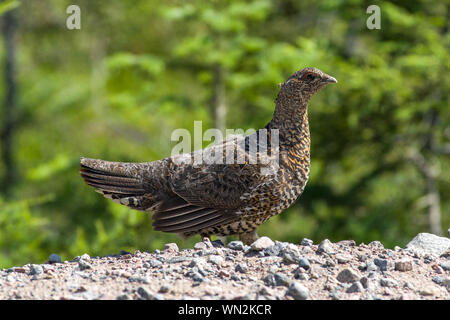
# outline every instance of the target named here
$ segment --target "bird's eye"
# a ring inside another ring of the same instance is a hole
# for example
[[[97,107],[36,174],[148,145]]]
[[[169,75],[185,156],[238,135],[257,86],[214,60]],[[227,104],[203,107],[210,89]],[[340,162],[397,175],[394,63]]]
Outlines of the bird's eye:
[[[302,80],[304,80],[311,81],[315,79],[315,75],[310,73],[309,74],[305,74],[302,78]]]

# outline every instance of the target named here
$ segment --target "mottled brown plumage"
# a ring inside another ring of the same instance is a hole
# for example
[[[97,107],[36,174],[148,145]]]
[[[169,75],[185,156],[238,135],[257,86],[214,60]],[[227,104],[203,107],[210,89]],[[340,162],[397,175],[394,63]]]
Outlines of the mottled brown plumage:
[[[248,244],[257,239],[256,228],[270,217],[280,213],[294,203],[303,191],[309,176],[310,162],[310,137],[307,111],[309,99],[315,93],[330,83],[338,82],[334,78],[315,68],[305,68],[295,73],[283,84],[277,97],[273,119],[262,129],[247,137],[235,138],[193,153],[175,156],[153,162],[137,163],[124,163],[85,158],[81,159],[81,174],[86,183],[108,198],[137,210],[153,212],[153,225],[155,230],[178,233],[183,236],[198,234],[202,236],[239,234],[241,240]],[[207,163],[193,164],[191,160],[200,153],[215,156],[220,155],[237,159],[237,154],[245,155],[244,161],[231,164]],[[278,132],[279,144],[272,143],[272,132]],[[269,134],[266,139],[264,134],[267,130]],[[257,141],[255,150],[252,141]]]

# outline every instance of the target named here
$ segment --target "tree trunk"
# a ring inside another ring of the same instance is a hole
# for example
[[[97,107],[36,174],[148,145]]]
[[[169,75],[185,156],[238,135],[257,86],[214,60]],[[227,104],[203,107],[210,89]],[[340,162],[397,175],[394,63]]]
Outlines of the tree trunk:
[[[213,66],[212,74],[213,72],[213,94],[212,105],[214,116],[215,127],[220,130],[224,133],[226,126],[226,119],[227,109],[225,99],[225,91],[224,70],[222,66],[218,64]]]
[[[426,201],[428,212],[428,216],[430,231],[432,233],[440,236],[442,235],[441,220],[440,196],[437,181],[438,173],[437,169],[427,162],[425,158],[421,153],[417,152],[412,152],[409,156],[409,158],[416,166],[419,170],[423,176],[425,180],[426,197]]]
[[[1,159],[4,165],[2,182],[1,186],[3,194],[7,197],[9,196],[16,179],[16,174],[13,156],[13,152],[14,146],[13,137],[15,129],[14,125],[15,119],[16,98],[15,61],[15,45],[14,40],[15,24],[16,22],[12,11],[5,13],[3,20],[2,31],[5,49],[4,72],[5,94],[2,119],[2,129],[0,137],[1,143]]]

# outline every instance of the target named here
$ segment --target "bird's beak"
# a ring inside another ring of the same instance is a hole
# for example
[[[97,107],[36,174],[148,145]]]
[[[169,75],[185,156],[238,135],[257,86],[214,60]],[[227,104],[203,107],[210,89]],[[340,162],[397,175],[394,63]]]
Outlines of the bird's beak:
[[[325,82],[330,83],[337,83],[338,81],[333,77],[329,76],[329,77],[325,79]]]

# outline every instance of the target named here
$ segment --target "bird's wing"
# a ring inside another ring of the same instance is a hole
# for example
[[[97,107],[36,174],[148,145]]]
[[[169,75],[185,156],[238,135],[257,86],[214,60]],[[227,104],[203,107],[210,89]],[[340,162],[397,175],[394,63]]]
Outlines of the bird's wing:
[[[257,152],[249,152],[245,144],[245,140],[237,140],[236,138],[218,145],[214,145],[210,147],[192,153],[195,162],[195,156],[202,152],[203,160],[197,164],[179,165],[172,174],[171,181],[172,190],[189,203],[196,205],[213,208],[228,209],[234,209],[240,207],[245,199],[244,195],[271,177],[263,175],[261,170],[270,165],[261,161],[256,157],[264,157],[264,154]],[[221,159],[222,163],[217,163],[216,159]]]
[[[192,163],[195,159],[196,153],[185,155],[184,162],[178,159],[173,158],[175,164],[172,168],[170,176],[170,182],[172,190],[177,196],[163,203],[153,215],[153,225],[156,230],[182,233],[223,224],[236,218],[236,210],[245,203],[246,198],[253,189],[271,178],[270,175],[261,175],[261,169],[268,166],[264,161],[258,162],[251,158],[257,154],[250,155],[244,144],[227,141],[220,145],[215,145],[196,152],[203,153],[204,158],[197,165]],[[226,162],[226,152],[233,152],[235,157],[234,161],[239,163],[213,163],[211,158],[221,153],[225,155],[223,162]],[[234,149],[226,147],[229,143],[234,144]],[[244,160],[236,161],[241,155],[245,155]],[[189,155],[190,160],[186,159]]]

